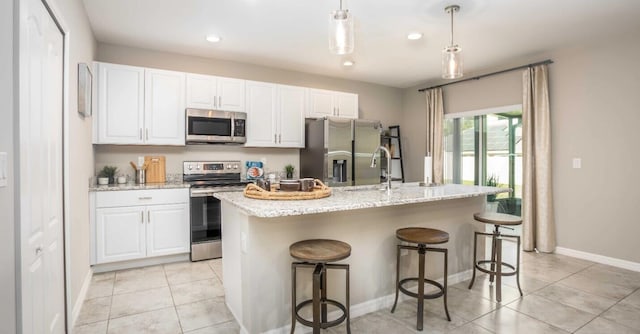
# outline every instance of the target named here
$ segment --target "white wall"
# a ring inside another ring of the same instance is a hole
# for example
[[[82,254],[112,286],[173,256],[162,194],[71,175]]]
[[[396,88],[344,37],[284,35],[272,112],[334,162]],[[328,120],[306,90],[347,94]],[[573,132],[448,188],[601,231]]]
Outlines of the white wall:
[[[1,103],[0,116],[0,152],[8,152],[8,186],[0,188],[0,269],[0,306],[0,322],[3,332],[12,333],[16,331],[16,266],[14,206],[14,175],[13,171],[14,153],[14,102],[13,78],[14,64],[13,30],[14,26],[13,15],[13,1],[0,1],[0,99]]]
[[[350,92],[359,94],[359,118],[381,120],[385,126],[397,124],[400,118],[402,93],[400,89],[357,81],[347,80],[229,61],[205,58],[99,43],[97,53],[97,61],[214,75],[308,87]],[[246,148],[238,146],[213,145],[178,147],[128,146],[96,145],[96,172],[106,164],[114,165],[126,174],[134,174],[128,163],[136,160],[137,155],[165,154],[167,161],[167,173],[180,174],[183,160],[214,160],[219,159],[256,160],[266,159],[266,169],[272,171],[282,171],[284,165],[291,163],[298,169],[299,149],[270,149]]]
[[[82,0],[54,0],[59,10],[69,32],[69,89],[68,93],[69,113],[64,125],[68,134],[69,174],[68,204],[69,211],[65,221],[69,234],[67,254],[69,273],[67,277],[68,283],[67,299],[69,303],[67,311],[70,315],[76,305],[82,302],[80,294],[83,283],[90,269],[89,259],[90,247],[88,186],[89,178],[93,175],[94,167],[94,156],[91,141],[92,122],[90,118],[84,118],[77,113],[77,73],[78,63],[86,63],[91,64],[95,57],[96,43],[91,30]]]
[[[597,41],[590,45],[554,51],[513,61],[502,68],[551,58],[555,63],[549,66],[550,76],[550,102],[551,114],[554,199],[558,246],[640,263],[640,254],[637,250],[637,237],[640,233],[640,226],[634,209],[640,201],[640,179],[635,177],[640,159],[640,150],[634,147],[640,140],[638,107],[640,103],[640,70],[638,62],[640,58],[640,33],[635,32],[605,41]],[[520,71],[489,78],[445,87],[445,108],[450,107],[452,112],[521,103],[521,73]],[[423,93],[418,93],[416,89],[431,85],[427,84],[403,90],[403,143],[408,152],[406,162],[408,179],[416,181],[422,178],[422,157],[425,146],[425,106]],[[572,169],[572,158],[582,158],[582,169]],[[624,51],[614,53],[622,44]]]

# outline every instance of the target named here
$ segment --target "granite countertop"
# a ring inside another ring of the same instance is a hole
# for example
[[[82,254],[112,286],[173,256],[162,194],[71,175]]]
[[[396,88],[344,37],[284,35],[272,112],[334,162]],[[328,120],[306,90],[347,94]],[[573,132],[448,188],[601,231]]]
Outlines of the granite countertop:
[[[432,187],[421,187],[416,183],[405,183],[400,185],[394,184],[391,191],[380,190],[381,186],[377,185],[371,186],[363,186],[341,187],[332,188],[332,195],[326,198],[310,200],[263,200],[247,198],[240,192],[215,193],[215,197],[221,200],[226,201],[237,207],[247,215],[266,218],[333,212],[349,210],[410,204],[480,196],[509,192],[509,188],[503,188],[449,184]]]
[[[94,185],[89,187],[89,192],[110,191],[133,190],[163,189],[189,188],[191,184],[179,182],[172,182],[170,183],[156,183],[138,184],[132,183],[120,184],[98,185]]]

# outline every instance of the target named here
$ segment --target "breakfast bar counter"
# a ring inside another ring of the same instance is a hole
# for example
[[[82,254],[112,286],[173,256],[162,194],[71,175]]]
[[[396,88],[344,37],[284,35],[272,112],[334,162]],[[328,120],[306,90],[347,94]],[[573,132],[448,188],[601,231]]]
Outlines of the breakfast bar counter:
[[[417,183],[393,184],[391,191],[379,190],[380,186],[365,186],[333,188],[331,197],[312,200],[262,200],[245,198],[242,192],[224,192],[214,194],[222,203],[223,281],[227,305],[241,326],[242,333],[287,333],[291,322],[291,259],[288,246],[300,240],[321,238],[338,240],[351,244],[351,256],[343,262],[351,266],[351,317],[391,307],[395,292],[396,241],[395,230],[405,227],[428,227],[440,229],[449,233],[451,241],[441,246],[449,248],[449,285],[471,278],[473,232],[482,228],[473,218],[473,213],[483,211],[485,207],[485,195],[510,191],[502,188],[456,185],[447,185],[432,187],[419,187]],[[329,272],[328,277],[328,296],[344,303],[344,274]],[[403,255],[409,257],[402,260],[401,274],[404,278],[417,272],[417,255]],[[427,257],[427,272],[441,273],[442,259]],[[311,284],[298,286],[298,302],[310,298]],[[302,278],[312,274],[299,269],[298,276]],[[300,282],[311,282],[303,278]]]

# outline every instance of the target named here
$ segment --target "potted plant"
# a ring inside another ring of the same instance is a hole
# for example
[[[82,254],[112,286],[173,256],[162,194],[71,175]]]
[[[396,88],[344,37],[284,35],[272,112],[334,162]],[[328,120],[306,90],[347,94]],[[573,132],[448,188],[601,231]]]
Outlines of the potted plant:
[[[291,164],[287,164],[284,168],[286,174],[286,178],[288,179],[292,179],[293,178],[293,174],[295,169],[293,165]]]
[[[100,184],[109,184],[114,183],[114,178],[117,172],[117,167],[113,166],[109,166],[107,165],[102,168],[98,175],[98,183]],[[107,179],[105,183],[104,179]]]
[[[493,187],[497,187],[498,185],[498,177],[493,174],[486,180],[486,186]],[[488,202],[492,202],[496,201],[496,194],[490,194],[488,195],[487,196],[487,200]]]

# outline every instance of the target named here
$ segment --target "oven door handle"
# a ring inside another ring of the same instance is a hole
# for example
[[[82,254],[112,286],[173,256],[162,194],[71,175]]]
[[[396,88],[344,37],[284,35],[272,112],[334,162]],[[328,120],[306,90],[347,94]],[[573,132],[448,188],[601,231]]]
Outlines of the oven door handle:
[[[214,192],[210,190],[192,190],[190,196],[191,197],[213,197]]]

